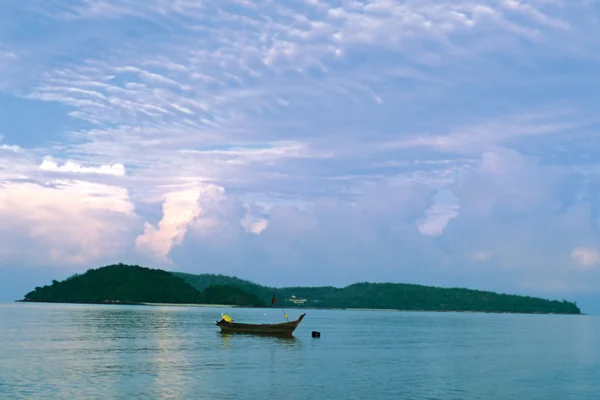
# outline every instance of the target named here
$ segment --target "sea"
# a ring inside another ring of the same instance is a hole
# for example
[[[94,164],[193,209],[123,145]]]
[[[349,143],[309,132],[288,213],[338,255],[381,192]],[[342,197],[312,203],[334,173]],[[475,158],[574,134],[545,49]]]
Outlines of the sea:
[[[306,316],[291,339],[245,335],[222,335],[215,323],[225,313],[240,322],[271,323],[284,321],[284,310],[204,307],[92,305],[12,303],[0,305],[0,399],[324,399],[355,399],[366,400],[389,399],[488,399],[551,400],[600,399],[600,316],[529,315],[339,310],[285,310],[293,320],[306,311]],[[312,338],[312,331],[320,332],[320,337]]]

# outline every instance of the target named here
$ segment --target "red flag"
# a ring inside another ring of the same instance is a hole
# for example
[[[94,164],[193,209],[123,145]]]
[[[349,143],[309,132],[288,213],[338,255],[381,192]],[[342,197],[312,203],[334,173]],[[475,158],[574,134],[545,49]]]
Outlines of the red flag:
[[[278,300],[277,299],[275,295],[273,295],[272,300],[272,304],[276,304]]]

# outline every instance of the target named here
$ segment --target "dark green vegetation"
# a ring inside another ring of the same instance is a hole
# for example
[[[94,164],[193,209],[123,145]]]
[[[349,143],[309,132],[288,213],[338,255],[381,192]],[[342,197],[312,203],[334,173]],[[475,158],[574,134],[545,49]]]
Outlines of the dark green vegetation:
[[[224,285],[237,287],[247,292],[255,295],[269,304],[271,301],[271,297],[275,290],[240,278],[214,274],[193,274],[177,272],[172,272],[172,274],[183,279],[185,281],[197,289],[202,291],[212,286]]]
[[[459,288],[443,288],[409,284],[379,283],[357,283],[344,288],[326,287],[292,287],[279,289],[266,287],[237,278],[210,274],[196,275],[176,273],[194,287],[201,289],[218,283],[236,286],[259,297],[269,305],[275,292],[279,302],[274,307],[357,308],[411,310],[418,311],[461,311],[507,313],[532,313],[581,314],[580,310],[575,303],[524,296],[512,295]]]
[[[271,305],[271,296],[275,293],[279,301],[272,307],[359,308],[425,311],[463,311],[486,312],[580,314],[579,308],[572,302],[545,299],[458,288],[441,288],[410,284],[378,283],[359,283],[342,288],[328,287],[310,287],[270,288],[238,278],[212,274],[196,275],[119,264],[93,269],[81,275],[75,275],[61,282],[53,281],[52,285],[37,288],[26,295],[23,301],[43,302],[96,303],[126,303],[221,304],[254,307]]]
[[[255,295],[248,293],[236,286],[228,286],[222,285],[207,288],[201,292],[182,279],[166,271],[122,264],[118,264],[89,270],[83,274],[77,274],[61,282],[54,280],[51,285],[36,288],[25,296],[23,301],[32,302],[89,303],[112,303],[129,304],[152,303],[193,304],[227,304],[249,306],[260,306],[265,304]]]
[[[200,303],[207,304],[239,305],[259,307],[264,307],[266,303],[260,299],[257,295],[247,292],[237,286],[227,285],[215,285],[205,288],[200,294]]]

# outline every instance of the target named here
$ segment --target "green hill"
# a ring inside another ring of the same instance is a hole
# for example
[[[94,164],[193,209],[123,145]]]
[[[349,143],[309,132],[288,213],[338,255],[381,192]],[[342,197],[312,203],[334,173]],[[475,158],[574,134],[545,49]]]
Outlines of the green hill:
[[[83,274],[73,276],[61,282],[55,281],[50,285],[39,287],[27,294],[22,301],[35,302],[100,303],[122,303],[223,304],[253,307],[271,305],[271,295],[276,294],[278,301],[274,307],[357,308],[386,309],[423,311],[463,311],[484,312],[581,314],[577,303],[459,288],[445,288],[408,284],[386,283],[358,283],[342,288],[330,287],[303,287],[271,288],[238,278],[212,274],[190,274],[118,264],[89,270]]]
[[[260,307],[264,307],[266,305],[264,301],[260,299],[257,295],[247,292],[238,287],[230,285],[215,285],[205,288],[201,293],[201,302],[205,304],[241,305]]]
[[[77,274],[61,282],[54,280],[51,285],[36,288],[25,295],[23,301],[28,302],[92,303],[115,303],[128,304],[151,303],[191,304],[225,304],[249,306],[259,306],[264,304],[257,296],[248,293],[236,286],[222,286],[208,287],[201,291],[195,288],[180,278],[166,271],[122,264],[117,264],[89,270],[81,275]]]
[[[259,297],[267,304],[271,304],[271,297],[275,292],[279,302],[274,307],[359,308],[409,310],[420,311],[462,311],[508,313],[532,313],[581,314],[580,310],[574,302],[551,300],[533,297],[505,294],[460,288],[442,288],[411,284],[391,283],[358,283],[342,288],[330,287],[303,287],[271,288],[237,278],[220,275],[204,274],[199,275],[174,273],[196,288],[201,289],[217,283],[236,286]]]
[[[531,297],[505,294],[460,288],[443,288],[409,284],[379,283],[359,283],[342,288],[289,288],[281,289],[278,295],[285,299],[294,296],[307,299],[306,305],[316,305],[320,307],[343,308],[364,308],[410,310],[435,311],[469,311],[515,313],[538,313],[581,314],[575,303]]]
[[[264,286],[245,280],[236,277],[232,277],[219,274],[193,274],[178,272],[172,272],[172,274],[182,279],[198,290],[202,291],[212,286],[224,285],[236,287],[255,295],[263,301],[270,304],[272,294],[277,290],[275,289]]]

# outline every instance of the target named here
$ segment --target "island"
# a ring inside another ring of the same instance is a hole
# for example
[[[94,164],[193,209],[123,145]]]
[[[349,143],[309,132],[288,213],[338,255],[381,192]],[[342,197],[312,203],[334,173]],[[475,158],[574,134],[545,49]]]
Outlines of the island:
[[[264,286],[244,279],[217,274],[193,274],[152,269],[134,265],[116,264],[89,270],[83,274],[76,274],[60,282],[54,280],[52,284],[36,288],[24,296],[23,302],[45,302],[115,304],[189,304],[222,305],[245,307],[317,308],[322,309],[380,309],[408,311],[469,312],[547,314],[582,314],[576,303],[565,300],[553,300],[536,297],[499,293],[462,288],[447,288],[401,283],[358,283],[340,288],[331,286],[313,287],[289,287],[279,288]],[[272,298],[278,299],[274,304]]]
[[[172,272],[176,276],[180,277],[194,287],[201,290],[216,284],[238,286],[246,292],[254,294],[272,307],[335,309],[384,309],[404,311],[416,311],[510,313],[541,314],[582,314],[576,303],[563,300],[550,300],[536,297],[506,294],[462,288],[445,288],[403,283],[357,283],[341,288],[331,286],[313,287],[288,287],[280,288],[268,287],[240,278],[214,274],[195,274]],[[274,294],[278,302],[272,306],[271,301]]]
[[[98,304],[208,304],[231,305],[251,307],[265,307],[265,302],[255,295],[244,291],[237,286],[224,284],[207,287],[202,290],[197,289],[179,277],[163,270],[147,268],[135,265],[116,264],[89,270],[83,274],[76,274],[61,282],[53,280],[51,285],[36,288],[24,296],[23,302],[81,303]]]

